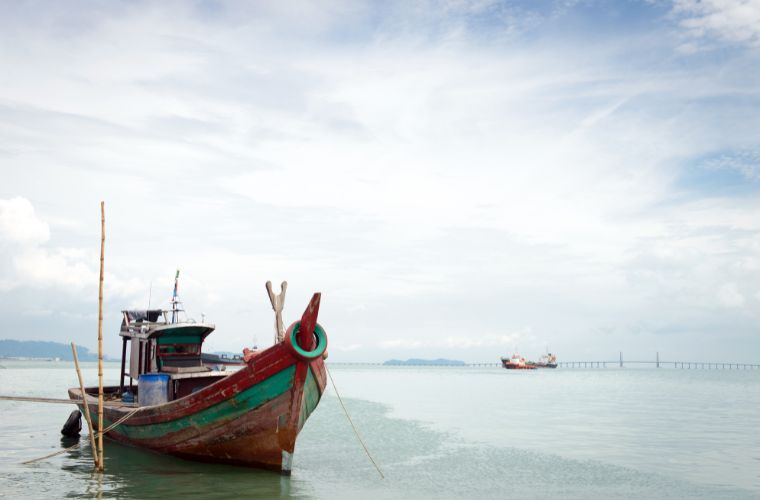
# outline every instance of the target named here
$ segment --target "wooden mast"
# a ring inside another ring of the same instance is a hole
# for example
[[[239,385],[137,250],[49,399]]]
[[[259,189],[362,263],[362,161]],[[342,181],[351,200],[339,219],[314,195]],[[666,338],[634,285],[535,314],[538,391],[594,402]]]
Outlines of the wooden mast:
[[[103,455],[103,422],[104,418],[103,411],[103,344],[102,324],[103,322],[103,294],[104,272],[104,260],[105,226],[104,202],[101,200],[101,240],[100,263],[99,288],[99,304],[98,327],[98,428],[98,452],[97,469],[102,472],[104,470]],[[81,394],[84,399],[85,394]]]

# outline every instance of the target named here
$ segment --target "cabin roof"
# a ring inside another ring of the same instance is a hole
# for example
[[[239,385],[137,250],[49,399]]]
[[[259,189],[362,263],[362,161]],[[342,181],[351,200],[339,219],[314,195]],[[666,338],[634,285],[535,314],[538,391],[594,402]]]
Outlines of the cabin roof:
[[[122,337],[147,339],[152,338],[174,338],[177,342],[188,343],[202,342],[215,328],[214,324],[197,323],[192,320],[173,323],[169,323],[166,315],[167,311],[159,309],[150,309],[146,310],[122,310],[123,316],[120,332]]]
[[[121,325],[126,325],[127,319],[131,322],[140,322],[138,321],[156,323],[162,316],[164,310],[158,309],[149,309],[145,310],[123,310],[124,317]]]

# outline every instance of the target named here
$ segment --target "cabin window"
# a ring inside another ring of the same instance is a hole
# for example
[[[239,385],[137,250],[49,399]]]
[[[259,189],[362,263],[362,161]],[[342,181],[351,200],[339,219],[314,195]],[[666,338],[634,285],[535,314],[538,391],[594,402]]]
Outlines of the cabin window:
[[[165,344],[159,346],[159,352],[161,357],[176,356],[197,356],[200,352],[200,344]]]

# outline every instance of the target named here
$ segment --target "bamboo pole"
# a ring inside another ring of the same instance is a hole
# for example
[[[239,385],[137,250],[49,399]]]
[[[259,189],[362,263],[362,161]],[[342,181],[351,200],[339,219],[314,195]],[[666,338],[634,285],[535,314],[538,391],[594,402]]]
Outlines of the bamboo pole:
[[[101,241],[100,264],[99,289],[99,305],[98,328],[98,381],[99,385],[98,394],[98,427],[99,431],[98,436],[98,452],[97,470],[102,472],[104,470],[103,455],[103,422],[104,418],[103,413],[103,338],[102,330],[103,316],[103,294],[104,272],[104,261],[105,227],[104,202],[101,200]]]
[[[98,469],[98,457],[91,419],[82,376],[80,371],[75,343],[73,341],[71,345],[74,361],[79,383],[84,409],[85,418],[88,428],[89,436],[95,468]]]

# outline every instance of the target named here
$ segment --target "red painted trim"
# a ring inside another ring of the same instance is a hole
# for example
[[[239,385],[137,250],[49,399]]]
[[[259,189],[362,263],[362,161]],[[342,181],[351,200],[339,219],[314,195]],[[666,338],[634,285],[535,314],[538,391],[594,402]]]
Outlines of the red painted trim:
[[[131,418],[123,425],[145,425],[166,422],[194,414],[229,398],[283,370],[296,362],[296,358],[284,344],[277,344],[263,351],[249,362],[246,366],[235,373],[190,395],[158,407],[143,411]],[[126,414],[130,409],[112,409],[116,420],[121,415]]]
[[[307,351],[311,351],[315,348],[314,329],[316,325],[321,297],[321,293],[315,293],[312,298],[309,304],[302,315],[300,327],[297,336],[298,345],[303,349]]]
[[[324,393],[326,386],[327,379],[326,370],[324,362],[324,359],[321,357],[310,362],[310,366],[318,385],[320,396]]]
[[[215,421],[204,427],[201,433],[196,427],[164,434],[157,438],[143,439],[130,438],[123,434],[109,433],[108,437],[123,442],[191,459],[221,463],[230,463],[279,470],[282,466],[282,451],[294,452],[304,400],[304,386],[310,368],[316,381],[321,398],[326,386],[326,370],[322,356],[309,362],[301,360],[287,343],[279,343],[248,358],[240,370],[192,394],[160,406],[143,410],[121,425],[128,426],[147,426],[164,423],[193,415],[231,398],[295,364],[292,387],[279,396],[239,416]],[[318,315],[320,295],[315,293],[302,318],[310,328],[308,345],[314,348],[313,330]],[[104,408],[106,418],[113,423],[130,412],[132,407],[109,407]],[[94,392],[88,388],[86,398],[96,407]],[[81,398],[80,389],[69,389],[70,398]]]

